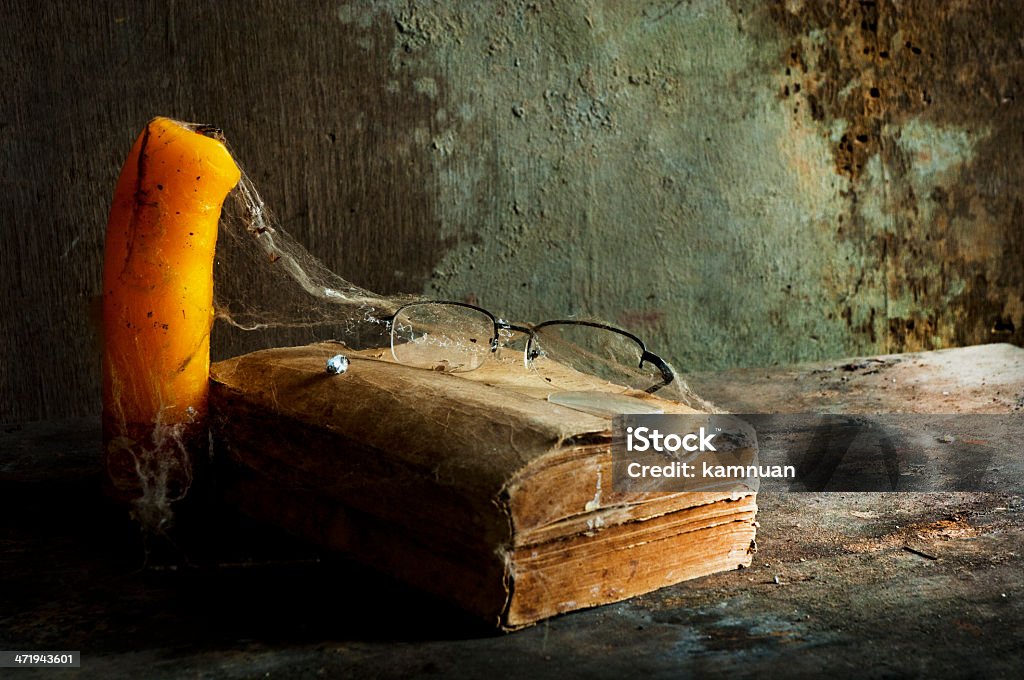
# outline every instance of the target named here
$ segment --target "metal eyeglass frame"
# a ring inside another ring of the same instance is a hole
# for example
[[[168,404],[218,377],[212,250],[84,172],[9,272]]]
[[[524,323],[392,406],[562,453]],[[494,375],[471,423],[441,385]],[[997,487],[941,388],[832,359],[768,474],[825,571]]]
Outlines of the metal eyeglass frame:
[[[636,343],[642,352],[638,368],[642,367],[645,362],[649,362],[661,373],[662,381],[643,391],[647,393],[654,393],[674,381],[676,376],[673,370],[665,360],[647,349],[645,343],[635,335],[625,330],[601,323],[581,320],[550,320],[529,326],[513,324],[497,317],[486,309],[464,302],[441,300],[425,300],[404,304],[385,320],[388,325],[392,345],[394,341],[395,320],[402,311],[410,307],[425,305],[444,305],[461,307],[482,313],[492,321],[494,331],[490,341],[490,351],[495,354],[500,346],[500,334],[502,330],[521,332],[528,336],[525,356],[528,360],[536,357],[533,348],[538,339],[535,332],[547,326],[560,325],[577,325],[601,329],[622,335]]]

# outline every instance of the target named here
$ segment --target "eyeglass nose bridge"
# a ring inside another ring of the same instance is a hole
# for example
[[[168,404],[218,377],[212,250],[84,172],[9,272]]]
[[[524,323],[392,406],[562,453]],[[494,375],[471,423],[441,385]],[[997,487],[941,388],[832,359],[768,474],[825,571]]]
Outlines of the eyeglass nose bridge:
[[[536,333],[533,327],[511,323],[501,319],[496,319],[495,324],[496,330],[494,338],[492,340],[492,352],[496,352],[502,346],[501,335],[501,331],[511,331],[521,333],[527,336],[527,343],[524,352],[524,362],[528,367],[530,348],[536,343]]]

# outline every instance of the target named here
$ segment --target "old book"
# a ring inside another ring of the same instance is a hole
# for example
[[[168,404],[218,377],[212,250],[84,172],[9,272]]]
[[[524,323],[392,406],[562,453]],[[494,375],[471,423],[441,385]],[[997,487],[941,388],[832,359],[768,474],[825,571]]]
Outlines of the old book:
[[[347,351],[326,343],[257,352],[214,364],[211,374],[211,417],[216,448],[232,465],[227,494],[241,509],[454,603],[501,628],[514,629],[560,613],[616,601],[699,576],[750,565],[756,505],[754,492],[617,493],[612,487],[611,420],[547,401],[551,386],[525,370],[514,370],[498,362],[466,374],[446,374],[381,361],[380,353]],[[614,386],[568,370],[558,385],[615,390]],[[325,371],[326,359],[342,350],[351,361],[348,372],[336,376]],[[638,395],[667,412],[694,412],[679,403]]]

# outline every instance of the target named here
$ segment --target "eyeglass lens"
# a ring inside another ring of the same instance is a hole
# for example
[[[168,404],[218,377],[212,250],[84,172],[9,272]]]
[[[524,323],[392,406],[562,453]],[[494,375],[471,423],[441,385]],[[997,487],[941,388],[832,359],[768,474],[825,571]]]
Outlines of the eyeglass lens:
[[[613,383],[644,390],[662,381],[658,368],[643,360],[643,347],[633,338],[608,328],[577,323],[543,324],[536,329],[526,354],[527,366],[543,374],[548,368],[550,361],[603,379]]]
[[[493,319],[477,309],[449,304],[423,303],[410,305],[400,309],[392,321],[391,336],[391,349],[394,359],[399,363],[415,367],[448,372],[464,372],[476,369],[487,359],[491,352],[495,329]]]

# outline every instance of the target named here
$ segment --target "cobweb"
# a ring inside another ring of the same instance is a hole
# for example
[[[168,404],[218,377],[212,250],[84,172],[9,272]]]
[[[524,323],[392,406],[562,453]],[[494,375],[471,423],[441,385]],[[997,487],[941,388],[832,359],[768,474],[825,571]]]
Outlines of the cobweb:
[[[215,336],[238,330],[250,335],[270,334],[260,342],[247,343],[254,348],[286,343],[297,344],[328,340],[339,341],[354,349],[383,347],[389,344],[389,320],[401,305],[427,299],[412,294],[382,295],[357,286],[329,269],[286,232],[264,202],[250,178],[243,173],[240,183],[225,201],[217,244],[214,293],[217,319],[222,322],[215,330]],[[675,381],[656,392],[657,396],[682,402],[698,410],[715,413],[715,407],[697,395],[678,372]],[[586,351],[578,349],[562,353],[560,362],[587,373]],[[238,346],[248,344],[236,335],[229,346],[237,352]],[[575,355],[579,358],[578,365],[564,359]],[[226,351],[222,343],[218,353]]]
[[[330,270],[285,231],[264,202],[250,178],[243,172],[240,182],[225,201],[220,222],[214,266],[214,299],[217,322],[212,336],[213,360],[271,346],[296,345],[329,340],[338,341],[353,349],[388,346],[389,320],[402,305],[425,298],[409,294],[383,295],[364,289]],[[154,451],[175,452],[177,474],[168,474],[167,465],[154,464],[159,461],[135,461],[143,494],[135,504],[135,515],[148,533],[164,534],[173,524],[173,504],[185,497],[191,485],[193,461],[174,428],[158,427],[154,434]],[[718,410],[692,391],[680,375],[675,381],[658,391],[657,396],[679,401],[704,412]],[[184,475],[184,486],[169,488],[169,477],[181,480]],[[586,372],[584,366],[569,366]]]
[[[223,331],[225,325],[243,331],[262,331],[263,337],[286,338],[307,342],[329,339],[340,340],[351,346],[361,346],[386,337],[385,322],[399,306],[419,298],[411,295],[381,295],[355,285],[329,269],[286,232],[264,202],[250,178],[245,173],[225,202],[218,237],[214,275],[215,316],[222,323],[214,333]]]

